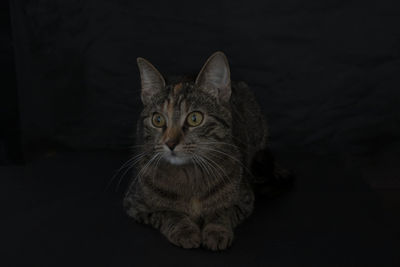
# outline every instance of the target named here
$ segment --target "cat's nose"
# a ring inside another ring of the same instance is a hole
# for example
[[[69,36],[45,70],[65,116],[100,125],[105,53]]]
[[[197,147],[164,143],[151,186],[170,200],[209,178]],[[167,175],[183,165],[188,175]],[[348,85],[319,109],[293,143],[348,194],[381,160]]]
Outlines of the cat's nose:
[[[168,140],[165,144],[169,147],[172,152],[177,145],[177,142],[173,140],[169,141]]]

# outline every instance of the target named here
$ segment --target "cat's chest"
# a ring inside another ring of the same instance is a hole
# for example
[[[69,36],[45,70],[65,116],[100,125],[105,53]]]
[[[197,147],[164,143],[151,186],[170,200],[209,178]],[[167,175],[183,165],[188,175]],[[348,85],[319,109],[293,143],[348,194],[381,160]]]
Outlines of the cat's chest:
[[[155,182],[164,188],[168,188],[168,189],[176,192],[180,195],[185,195],[190,196],[201,191],[205,188],[203,174],[197,169],[191,166],[179,167],[181,166],[168,166],[158,169],[157,171]]]
[[[216,209],[219,209],[231,204],[235,197],[237,188],[236,183],[222,183],[215,180],[215,184],[201,173],[193,169],[176,169],[170,168],[166,169],[162,168],[157,175],[146,180],[147,182],[143,184],[145,193],[145,197],[148,201],[150,205],[159,209],[171,209],[182,212],[194,217],[200,217],[204,214]]]
[[[192,197],[188,203],[188,209],[190,214],[192,214],[192,216],[197,217],[201,215],[203,210],[203,206],[201,202],[197,197]]]

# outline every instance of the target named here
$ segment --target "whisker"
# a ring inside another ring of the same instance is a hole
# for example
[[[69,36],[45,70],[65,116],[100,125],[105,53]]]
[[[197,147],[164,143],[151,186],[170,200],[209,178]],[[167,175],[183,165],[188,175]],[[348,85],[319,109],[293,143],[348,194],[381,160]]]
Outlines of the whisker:
[[[124,178],[127,173],[134,167],[135,167],[136,164],[140,163],[140,161],[148,154],[144,154],[146,155],[143,155],[132,163],[131,164],[128,168],[127,166],[127,168],[122,175],[121,175],[116,187],[116,192],[118,189],[120,184]]]
[[[204,146],[200,148],[203,150],[207,150],[219,153],[225,156],[226,156],[231,159],[238,163],[247,171],[249,175],[253,176],[252,172],[238,159],[222,151],[215,149],[210,148],[208,147],[204,147]]]
[[[137,174],[133,180],[132,179],[132,183],[136,182],[136,180],[140,179],[147,169],[155,159],[159,156],[160,156],[160,153],[156,153],[156,154],[152,156],[150,160],[149,159]],[[118,184],[118,188],[119,186],[119,185],[121,181],[121,179]]]
[[[162,153],[160,153],[161,157],[160,155],[156,161],[155,166],[155,170],[157,170],[158,165],[161,160],[164,156],[164,154]],[[157,172],[158,171],[154,171],[153,173],[152,180],[154,184],[154,182],[155,176]]]
[[[225,172],[215,161],[208,157],[204,155],[202,155],[202,158],[207,161],[208,161],[210,166],[213,167],[217,172],[217,167],[220,171],[221,174],[222,172],[222,176],[221,178],[225,181],[223,182],[231,181],[231,178],[227,176]],[[226,176],[227,180],[225,178]]]
[[[126,161],[114,174],[110,180],[107,184],[105,191],[107,191],[109,187],[121,171],[125,168],[130,164],[136,165],[138,159],[139,159],[147,153],[148,153],[148,151],[144,151],[144,152],[139,153],[135,155]]]
[[[210,183],[209,181],[209,178],[212,176],[208,166],[204,162],[200,157],[195,154],[193,154],[194,158],[198,163],[201,171],[203,173],[203,177],[207,185],[208,192],[211,188]],[[205,171],[206,173],[206,174],[204,173]]]

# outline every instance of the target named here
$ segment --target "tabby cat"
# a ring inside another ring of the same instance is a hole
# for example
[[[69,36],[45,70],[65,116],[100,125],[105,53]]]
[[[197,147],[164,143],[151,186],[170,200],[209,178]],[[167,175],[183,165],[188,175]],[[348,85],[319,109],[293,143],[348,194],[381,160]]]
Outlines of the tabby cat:
[[[231,82],[229,65],[226,56],[221,52],[216,52],[206,62],[196,79],[182,79],[168,82],[151,63],[141,57],[137,59],[141,80],[141,97],[144,107],[137,125],[137,132],[139,152],[131,161],[137,165],[137,175],[130,184],[124,199],[124,206],[128,214],[138,222],[149,224],[158,229],[171,243],[184,248],[196,248],[200,246],[213,250],[223,250],[230,246],[234,237],[234,228],[253,212],[254,185],[270,179],[265,175],[261,179],[254,168],[258,164],[263,169],[269,165],[274,166],[267,162],[263,151],[267,151],[267,137],[268,133],[266,123],[254,96],[244,82]]]

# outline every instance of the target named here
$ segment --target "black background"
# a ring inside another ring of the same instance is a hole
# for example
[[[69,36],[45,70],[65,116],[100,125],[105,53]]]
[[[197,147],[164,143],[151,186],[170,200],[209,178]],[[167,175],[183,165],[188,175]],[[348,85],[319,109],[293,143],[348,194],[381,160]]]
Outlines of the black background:
[[[325,1],[296,0],[175,2],[171,1],[43,0],[15,0],[1,3],[1,132],[0,136],[1,190],[3,240],[11,266],[24,263],[30,265],[143,266],[163,262],[167,265],[215,265],[318,264],[357,264],[394,265],[399,262],[400,186],[400,6],[398,1],[329,0]],[[254,91],[269,122],[272,148],[278,159],[297,174],[297,182],[293,191],[275,200],[259,199],[254,216],[238,228],[235,245],[226,252],[218,254],[200,250],[186,251],[172,246],[154,230],[134,223],[122,213],[120,202],[126,178],[116,190],[119,176],[107,185],[114,173],[129,156],[128,147],[133,144],[136,117],[141,108],[136,56],[148,58],[164,74],[196,74],[208,56],[218,50],[225,51],[231,65],[232,79],[246,81]]]

